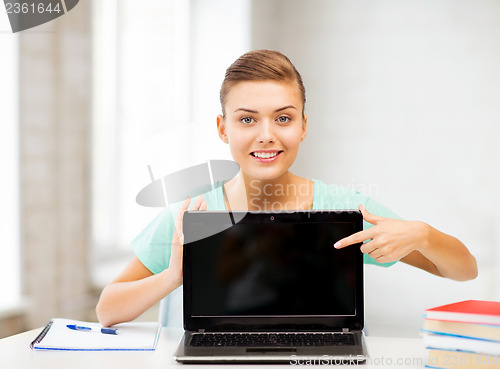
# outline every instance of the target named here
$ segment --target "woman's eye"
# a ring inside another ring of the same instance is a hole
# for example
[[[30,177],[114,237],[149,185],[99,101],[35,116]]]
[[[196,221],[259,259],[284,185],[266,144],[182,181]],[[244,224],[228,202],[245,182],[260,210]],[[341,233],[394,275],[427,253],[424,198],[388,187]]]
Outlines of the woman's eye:
[[[290,118],[286,116],[281,116],[278,118],[278,122],[281,123],[286,123],[291,120],[290,119]]]
[[[253,118],[249,117],[245,117],[241,119],[242,122],[246,124],[249,124],[253,122]]]

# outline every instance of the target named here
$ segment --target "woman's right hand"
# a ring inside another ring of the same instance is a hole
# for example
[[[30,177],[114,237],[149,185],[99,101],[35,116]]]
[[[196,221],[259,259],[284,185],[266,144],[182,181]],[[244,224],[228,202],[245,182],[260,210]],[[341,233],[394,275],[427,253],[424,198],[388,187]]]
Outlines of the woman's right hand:
[[[179,210],[175,223],[174,233],[173,235],[171,247],[171,254],[169,263],[168,272],[178,283],[179,287],[182,283],[183,250],[184,239],[183,230],[183,219],[184,213],[188,210],[191,199],[188,197],[182,204]],[[207,210],[207,205],[202,196],[198,195],[190,210]]]
[[[123,322],[130,321],[136,318],[160,300],[177,288],[182,284],[182,262],[184,237],[182,232],[183,216],[188,209],[191,199],[187,198],[183,203],[178,213],[173,235],[169,267],[158,274],[154,274],[135,256],[121,274],[107,286],[103,291],[96,309],[97,316],[103,326],[108,326]],[[206,210],[207,205],[200,194],[192,206],[190,210]]]

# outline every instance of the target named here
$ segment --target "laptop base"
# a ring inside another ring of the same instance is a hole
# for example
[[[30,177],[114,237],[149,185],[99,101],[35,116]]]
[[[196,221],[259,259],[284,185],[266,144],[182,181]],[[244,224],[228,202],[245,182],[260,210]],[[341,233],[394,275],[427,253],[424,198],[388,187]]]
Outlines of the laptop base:
[[[176,361],[184,363],[283,363],[295,365],[326,365],[365,364],[367,356],[366,346],[363,332],[353,332],[355,339],[355,345],[351,346],[326,346],[292,347],[269,346],[261,347],[193,347],[185,344],[192,332],[186,332],[183,337],[174,356]]]

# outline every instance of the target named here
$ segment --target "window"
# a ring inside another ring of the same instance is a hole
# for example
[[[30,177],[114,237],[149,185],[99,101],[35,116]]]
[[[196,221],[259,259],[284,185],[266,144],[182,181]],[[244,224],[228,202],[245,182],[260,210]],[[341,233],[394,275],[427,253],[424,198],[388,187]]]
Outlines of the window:
[[[18,120],[18,95],[17,91],[18,83],[17,74],[18,56],[17,35],[12,33],[6,12],[0,12],[0,48],[1,52],[0,67],[2,74],[2,83],[0,83],[1,118],[0,151],[0,168],[2,168],[2,179],[0,183],[0,188],[2,195],[1,219],[2,227],[2,256],[0,260],[0,276],[2,296],[0,304],[0,309],[8,307],[19,302],[21,293],[20,284],[21,278],[20,274],[19,213],[19,195],[18,191],[19,183]]]
[[[132,1],[111,0],[104,2],[98,1],[94,3],[95,14],[94,33],[95,56],[94,65],[93,160],[93,237],[97,258],[116,257],[117,253],[130,251],[130,242],[145,224],[157,213],[158,209],[143,208],[135,204],[136,193],[149,182],[148,163],[143,150],[149,138],[162,131],[169,120],[173,118],[169,112],[174,111],[174,106],[185,106],[187,98],[187,92],[175,93],[176,79],[183,75],[183,66],[187,66],[187,36],[182,28],[188,13],[189,2],[156,0],[149,1],[146,5]]]
[[[210,2],[177,0],[149,0],[147,4],[126,0],[94,1],[94,49],[93,180],[93,222],[94,255],[97,260],[114,259],[120,254],[130,257],[130,242],[161,209],[141,207],[135,203],[136,194],[151,181],[148,165],[152,168],[153,177],[158,178],[179,169],[210,159],[229,158],[227,147],[218,141],[215,129],[215,118],[219,111],[218,93],[225,69],[234,59],[249,48],[249,34],[250,14],[248,0],[215,0]]]

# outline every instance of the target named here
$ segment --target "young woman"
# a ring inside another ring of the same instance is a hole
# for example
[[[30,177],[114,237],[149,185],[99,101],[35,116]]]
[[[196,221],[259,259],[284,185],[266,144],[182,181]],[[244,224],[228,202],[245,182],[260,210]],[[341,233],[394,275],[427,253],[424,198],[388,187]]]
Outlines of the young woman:
[[[345,209],[359,208],[364,218],[364,230],[335,243],[335,247],[339,248],[366,241],[361,247],[365,263],[388,266],[399,260],[439,276],[457,280],[468,280],[477,277],[477,267],[475,259],[460,241],[435,229],[424,222],[402,220],[395,214],[374,200],[355,191],[298,176],[289,171],[298,153],[300,143],[305,139],[307,131],[307,117],[304,112],[305,100],[305,89],[300,75],[287,57],[277,51],[255,50],[242,55],[227,69],[220,93],[222,112],[217,118],[217,130],[222,141],[229,145],[232,157],[240,166],[240,172],[228,182],[219,184],[211,191],[197,197],[192,205],[189,198],[181,204],[175,204],[164,210],[133,242],[135,256],[121,274],[104,289],[96,309],[99,321],[105,326],[134,319],[182,284],[182,251],[183,247],[182,216],[191,203],[190,210],[276,210]]]

